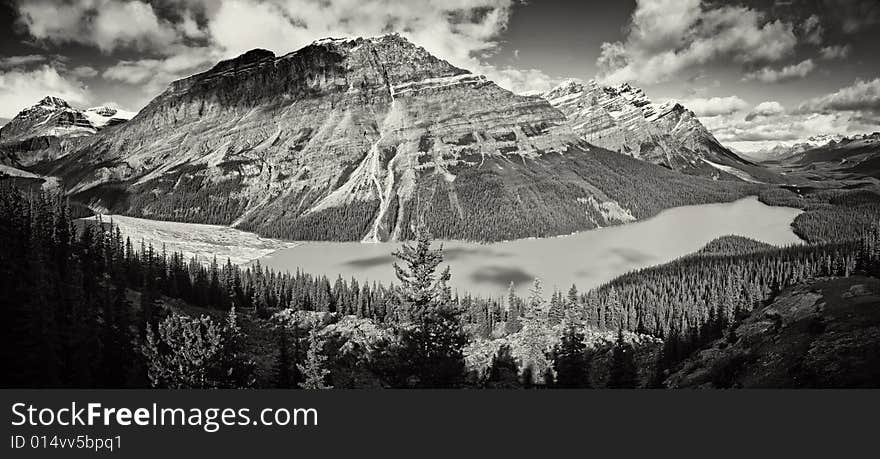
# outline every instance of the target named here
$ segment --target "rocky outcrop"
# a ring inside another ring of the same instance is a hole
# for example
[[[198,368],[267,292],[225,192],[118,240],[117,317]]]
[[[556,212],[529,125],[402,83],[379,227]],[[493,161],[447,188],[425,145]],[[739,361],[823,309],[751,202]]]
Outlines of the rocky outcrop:
[[[660,165],[686,174],[726,180],[741,180],[753,182],[778,181],[779,177],[738,156],[720,144],[689,109],[675,102],[654,105],[641,88],[636,88],[626,83],[615,87],[602,86],[593,81],[570,80],[541,95],[566,115],[571,126],[583,139],[592,144]]]
[[[734,333],[696,352],[682,364],[680,368],[666,379],[666,385],[673,388],[692,387],[717,388],[737,387],[750,388],[781,388],[880,387],[880,279],[856,276],[851,278],[822,279],[801,284],[784,292],[771,304],[754,310],[751,315],[735,327]]]

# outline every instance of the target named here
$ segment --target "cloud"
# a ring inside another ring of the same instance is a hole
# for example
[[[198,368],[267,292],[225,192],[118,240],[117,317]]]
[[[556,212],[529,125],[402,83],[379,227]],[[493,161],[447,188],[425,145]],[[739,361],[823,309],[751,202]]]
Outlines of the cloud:
[[[852,85],[842,88],[835,92],[808,100],[801,104],[798,108],[801,113],[814,112],[845,111],[869,111],[880,113],[880,77],[869,81],[861,80],[856,80]]]
[[[224,0],[215,11],[208,16],[206,28],[213,44],[220,49],[226,58],[254,48],[265,48],[282,55],[321,38],[351,36],[375,36],[394,31],[456,66],[484,74],[504,87],[518,92],[542,90],[550,87],[556,81],[537,69],[500,68],[485,64],[484,58],[495,52],[499,44],[498,36],[506,29],[512,6],[519,0],[417,0],[390,3],[386,0]]]
[[[94,46],[107,53],[135,48],[145,53],[143,62],[128,58],[106,75],[117,81],[145,81],[144,71],[152,67],[162,67],[161,61],[186,48],[210,49],[210,55],[220,59],[233,57],[254,48],[269,49],[280,55],[296,50],[320,38],[350,36],[375,36],[395,31],[431,52],[457,66],[486,75],[508,89],[527,91],[546,89],[553,79],[537,69],[500,68],[486,64],[486,58],[497,51],[500,34],[506,29],[513,5],[524,0],[412,0],[405,2],[376,0],[164,0],[153,6],[141,0],[20,0],[18,4],[20,21],[34,38],[57,43],[74,42]],[[166,79],[174,72],[163,72],[155,81]]]
[[[632,16],[626,41],[602,44],[597,64],[600,69],[600,79],[607,83],[617,83],[625,81],[647,84],[668,81],[684,71],[715,61],[724,59],[743,64],[774,62],[791,55],[797,42],[792,24],[777,20],[768,20],[763,12],[743,6],[715,6],[703,5],[700,0],[639,0]]]
[[[803,141],[812,136],[823,134],[851,134],[864,132],[871,129],[855,121],[852,116],[840,114],[827,114],[811,113],[809,114],[778,114],[772,117],[760,117],[741,119],[728,119],[710,129],[717,139],[724,144],[734,144],[738,149],[748,143],[756,143],[763,146],[769,143],[787,143]]]
[[[880,23],[880,4],[875,0],[824,0],[826,11],[838,21],[842,30],[846,33],[851,34],[856,33],[866,28]]]
[[[820,49],[820,54],[821,58],[826,60],[843,59],[849,56],[852,47],[848,44],[844,45],[833,45],[824,47]]]
[[[744,81],[750,81],[755,80],[766,83],[777,83],[791,80],[804,78],[815,69],[815,65],[812,59],[807,59],[799,63],[787,66],[780,69],[774,69],[770,67],[764,67],[756,71],[745,74],[743,78]]]
[[[806,141],[811,136],[826,134],[851,135],[877,131],[880,127],[880,78],[870,81],[858,81],[852,85],[827,95],[809,100],[793,111],[788,110],[776,101],[768,101],[760,103],[743,118],[733,115],[706,119],[704,123],[720,142],[742,151],[754,151],[780,144],[792,144]]]
[[[40,55],[24,55],[20,56],[9,56],[0,58],[0,69],[7,69],[37,63],[41,63],[47,60],[46,56]]]
[[[802,23],[800,28],[804,36],[805,42],[818,46],[822,44],[824,29],[818,16],[814,14],[810,16]]]
[[[218,51],[209,47],[197,48],[182,47],[170,57],[157,59],[124,60],[104,70],[101,76],[105,79],[140,87],[144,95],[142,103],[162,92],[170,82],[207,69],[214,65],[220,58]]]
[[[691,99],[683,102],[686,107],[694,112],[697,116],[706,117],[710,117],[722,115],[728,115],[743,110],[748,107],[748,103],[737,96],[729,96],[727,97],[719,97]]]
[[[785,109],[783,105],[776,101],[766,101],[758,104],[746,115],[745,121],[750,121],[758,117],[769,117],[779,115],[785,113]]]
[[[79,78],[91,78],[96,76],[100,73],[96,69],[90,66],[80,66],[73,68],[70,73]]]
[[[0,98],[3,102],[0,106],[0,117],[11,118],[23,109],[33,105],[47,95],[57,96],[74,104],[81,104],[86,102],[91,98],[88,90],[78,82],[67,78],[58,72],[55,68],[48,65],[44,65],[38,68],[26,71],[20,70],[13,70],[5,72],[0,72]]]
[[[743,151],[753,151],[773,146],[780,143],[789,144],[803,142],[812,136],[826,134],[851,135],[877,131],[880,126],[880,78],[869,81],[858,80],[851,85],[829,94],[811,99],[803,103],[794,110],[788,110],[776,101],[768,101],[760,103],[742,119],[734,117],[721,117],[717,120],[710,118],[706,125],[719,141]]]
[[[87,0],[61,1],[51,0],[18,1],[19,22],[24,25],[31,36],[39,40],[44,40],[56,43],[79,43],[95,46],[106,53],[119,48],[129,48],[141,50],[159,50],[173,43],[178,38],[178,33],[173,24],[158,17],[150,4],[139,1]]]

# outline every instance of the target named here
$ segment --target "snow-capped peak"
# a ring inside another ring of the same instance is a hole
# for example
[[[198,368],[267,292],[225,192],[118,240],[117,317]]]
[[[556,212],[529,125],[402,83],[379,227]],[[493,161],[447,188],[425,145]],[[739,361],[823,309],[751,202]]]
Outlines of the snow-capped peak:
[[[39,107],[45,109],[51,110],[56,109],[68,109],[72,107],[64,100],[58,97],[54,96],[46,96],[35,105],[35,107]]]

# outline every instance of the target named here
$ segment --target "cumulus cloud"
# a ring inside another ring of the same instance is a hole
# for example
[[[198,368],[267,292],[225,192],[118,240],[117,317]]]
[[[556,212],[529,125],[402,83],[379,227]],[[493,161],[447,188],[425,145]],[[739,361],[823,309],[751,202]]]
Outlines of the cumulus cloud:
[[[48,65],[43,65],[35,69],[25,71],[16,69],[0,73],[0,98],[3,102],[0,106],[0,117],[11,118],[24,108],[31,106],[47,95],[56,96],[75,104],[85,103],[90,97],[87,89],[77,81],[69,79],[61,74],[54,68]]]
[[[750,121],[758,117],[769,117],[779,115],[785,113],[785,109],[783,105],[776,101],[766,101],[758,104],[747,114],[745,120]]]
[[[94,46],[106,52],[122,48],[137,48],[152,54],[143,62],[130,60],[121,63],[106,75],[118,81],[142,80],[143,69],[167,66],[159,62],[186,48],[196,48],[215,58],[229,58],[254,48],[264,48],[282,54],[296,50],[317,39],[333,36],[375,36],[395,31],[454,65],[487,75],[509,89],[521,91],[545,89],[553,79],[536,69],[497,68],[486,64],[485,58],[497,50],[499,35],[506,29],[513,5],[523,0],[412,0],[405,2],[376,0],[163,0],[161,9],[139,0],[36,0],[19,2],[20,21],[35,39],[56,42],[76,42]],[[172,72],[165,72],[157,79],[162,79]]]
[[[170,57],[157,59],[123,60],[103,71],[102,77],[108,80],[139,86],[151,98],[165,89],[169,83],[175,80],[206,69],[215,64],[220,57],[218,52],[211,48],[184,48],[180,49]]]
[[[72,42],[93,45],[106,52],[122,47],[144,50],[152,50],[159,49],[172,43],[177,39],[178,33],[174,25],[159,18],[151,4],[139,1],[91,0],[59,1],[55,0],[32,0],[26,2],[20,1],[18,5],[19,20],[34,38],[58,43]]]
[[[738,112],[747,108],[748,104],[744,100],[737,96],[730,96],[726,97],[719,97],[691,99],[683,102],[686,107],[694,112],[697,116],[706,117],[712,117],[722,115],[727,115]]]
[[[686,70],[721,59],[728,59],[741,64],[749,64],[777,61],[790,55],[797,43],[793,25],[779,20],[768,20],[763,12],[743,6],[727,5],[723,6],[705,5],[699,0],[638,0],[636,9],[631,18],[628,35],[625,41],[603,44],[597,62],[602,80],[610,84],[628,81],[645,84],[667,81]]]
[[[857,81],[852,85],[829,94],[806,101],[794,110],[788,110],[776,101],[768,101],[758,104],[743,119],[734,115],[707,119],[705,124],[720,141],[742,151],[753,151],[780,143],[787,144],[802,142],[812,136],[823,134],[836,134],[849,135],[877,131],[880,126],[880,78],[869,81]]]
[[[743,78],[744,81],[750,81],[755,80],[766,83],[775,83],[797,79],[805,78],[809,74],[815,69],[815,65],[812,59],[807,59],[799,63],[787,66],[780,69],[776,69],[769,67],[765,67],[753,72],[746,73]]]
[[[484,74],[509,89],[517,91],[541,90],[549,87],[553,79],[537,69],[498,68],[485,64],[483,58],[497,50],[499,34],[506,28],[512,7],[517,0],[415,0],[389,3],[385,0],[224,0],[208,18],[207,29],[212,41],[229,57],[254,48],[265,48],[281,54],[297,49],[317,39],[333,36],[375,36],[390,32],[396,32],[456,66]]]
[[[717,139],[721,142],[732,146],[743,151],[751,151],[771,145],[782,143],[790,144],[804,141],[812,136],[826,134],[838,134],[849,135],[876,130],[876,125],[867,125],[860,119],[850,114],[838,113],[811,113],[807,114],[778,114],[772,117],[760,117],[748,119],[727,119],[710,129]]]
[[[799,111],[803,113],[814,112],[845,111],[870,111],[880,113],[880,77],[869,81],[857,80],[851,85],[829,94],[811,99],[799,105]]]
[[[819,52],[822,59],[828,60],[841,59],[848,57],[851,51],[851,46],[848,44],[844,45],[832,45],[821,48]]]

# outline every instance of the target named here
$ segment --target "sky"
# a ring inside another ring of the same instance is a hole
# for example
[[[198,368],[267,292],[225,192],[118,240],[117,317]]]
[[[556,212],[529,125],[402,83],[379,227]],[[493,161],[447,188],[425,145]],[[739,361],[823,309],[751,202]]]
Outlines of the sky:
[[[781,143],[790,144],[821,134],[852,134],[880,131],[880,0],[606,0],[59,0],[0,0],[0,118],[10,118],[46,95],[60,96],[79,108],[106,104],[135,112],[145,105],[172,81],[208,69],[218,61],[260,47],[283,55],[324,37],[374,36],[395,31],[452,64],[487,76],[505,88],[520,93],[542,92],[569,78],[594,79],[608,86],[627,82],[644,89],[655,103],[676,99],[695,112],[722,143],[745,153]]]

